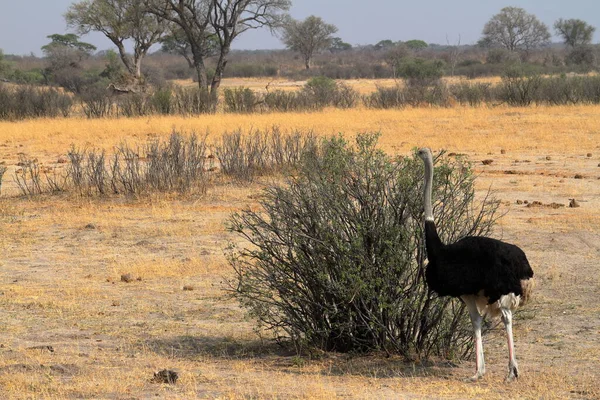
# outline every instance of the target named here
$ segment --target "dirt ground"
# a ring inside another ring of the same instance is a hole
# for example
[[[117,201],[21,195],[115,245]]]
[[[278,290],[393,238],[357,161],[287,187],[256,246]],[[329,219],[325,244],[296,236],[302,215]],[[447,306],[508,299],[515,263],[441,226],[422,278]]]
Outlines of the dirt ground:
[[[515,383],[504,383],[508,358],[505,338],[501,324],[484,337],[487,376],[477,384],[461,381],[474,371],[474,361],[450,362],[436,360],[409,364],[398,357],[324,354],[316,359],[302,358],[255,335],[252,322],[223,289],[232,273],[223,254],[228,242],[240,240],[227,232],[223,224],[233,212],[255,204],[253,197],[262,187],[216,183],[206,196],[183,198],[163,196],[141,199],[84,199],[65,196],[44,196],[32,199],[3,195],[0,201],[0,399],[67,398],[124,399],[258,398],[481,399],[600,399],[600,266],[600,140],[595,147],[567,147],[561,152],[552,144],[501,150],[466,151],[476,168],[478,193],[481,197],[490,187],[506,212],[493,236],[519,245],[525,250],[535,272],[536,286],[533,299],[515,318],[514,331],[521,376]],[[177,370],[180,378],[175,385],[153,382],[153,373],[163,369]],[[19,140],[12,137],[9,146],[0,148],[0,159],[15,163]],[[59,153],[40,153],[39,157],[55,160]],[[580,207],[569,208],[570,199],[575,199]],[[8,172],[4,180],[9,189],[11,179]],[[123,274],[130,274],[131,282],[122,281]],[[395,139],[383,137],[387,147]]]

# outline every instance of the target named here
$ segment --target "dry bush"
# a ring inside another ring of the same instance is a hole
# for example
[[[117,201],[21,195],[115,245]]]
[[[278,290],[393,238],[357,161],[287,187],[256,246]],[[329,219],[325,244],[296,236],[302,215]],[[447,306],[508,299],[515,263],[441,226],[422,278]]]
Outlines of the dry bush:
[[[67,185],[75,189],[79,194],[88,196],[95,195],[119,194],[138,195],[156,191],[186,193],[193,191],[204,193],[207,185],[207,152],[206,137],[200,138],[194,133],[187,138],[174,132],[166,142],[157,141],[142,147],[135,148],[125,144],[116,147],[112,159],[108,159],[103,150],[83,150],[73,147],[68,154],[70,161],[67,172]],[[140,153],[146,156],[140,157]]]
[[[0,196],[2,192],[2,185],[4,174],[6,173],[7,169],[8,168],[3,165],[0,165]]]
[[[274,127],[270,130],[257,130],[245,136],[240,130],[223,134],[220,143],[216,146],[215,151],[223,173],[239,181],[252,181],[256,176],[283,170],[296,164],[304,153],[316,150],[316,140],[312,133],[304,134],[296,132],[287,135],[283,135],[278,127]]]
[[[53,88],[38,88],[30,86],[17,87],[13,88],[0,84],[0,120],[16,120],[30,118],[37,118],[46,117],[53,118],[61,116],[68,117],[71,112],[73,101],[70,95],[61,92]]]

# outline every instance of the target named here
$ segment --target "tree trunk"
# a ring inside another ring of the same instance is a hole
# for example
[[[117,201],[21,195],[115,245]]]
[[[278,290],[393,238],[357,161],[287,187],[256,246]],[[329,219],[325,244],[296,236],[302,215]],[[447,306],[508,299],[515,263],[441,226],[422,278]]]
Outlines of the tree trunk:
[[[205,65],[203,61],[204,60],[196,60],[194,64],[194,67],[196,71],[197,81],[198,79],[198,85],[200,90],[207,90],[208,84],[207,74]]]
[[[228,48],[222,50],[218,60],[214,75],[211,84],[211,88],[210,90],[211,96],[215,102],[218,98],[218,92],[222,79],[223,73],[227,63],[226,56],[229,50]]]
[[[308,70],[310,69],[311,65],[311,57],[307,57],[309,56],[305,57],[305,69]]]
[[[137,77],[136,72],[136,67],[135,63],[134,63],[126,52],[125,48],[122,42],[117,40],[112,40],[115,45],[116,45],[121,59],[124,65],[129,73],[133,78]]]

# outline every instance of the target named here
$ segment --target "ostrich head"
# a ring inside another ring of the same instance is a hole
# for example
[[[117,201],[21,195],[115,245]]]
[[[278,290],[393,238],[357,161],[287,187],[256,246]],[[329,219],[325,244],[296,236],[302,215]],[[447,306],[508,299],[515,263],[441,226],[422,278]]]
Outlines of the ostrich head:
[[[432,154],[430,149],[428,148],[422,148],[418,150],[418,156],[425,161],[432,161]]]

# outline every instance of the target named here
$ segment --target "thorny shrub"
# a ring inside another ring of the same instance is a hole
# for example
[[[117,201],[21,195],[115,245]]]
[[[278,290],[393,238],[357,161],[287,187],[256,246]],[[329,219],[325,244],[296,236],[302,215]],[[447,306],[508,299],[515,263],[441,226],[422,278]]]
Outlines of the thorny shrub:
[[[246,241],[245,245],[231,246],[229,258],[236,275],[230,282],[232,293],[258,322],[258,329],[272,332],[277,339],[290,340],[301,350],[303,345],[341,352],[381,350],[399,353],[407,357],[437,355],[452,358],[467,357],[471,348],[471,329],[463,304],[455,299],[441,298],[429,291],[424,278],[423,207],[422,202],[423,164],[416,156],[393,159],[376,148],[377,135],[362,134],[353,147],[340,137],[325,140],[316,152],[306,155],[284,184],[270,186],[264,190],[259,208],[235,213],[230,220],[230,229]],[[469,163],[461,158],[437,157],[434,189],[436,222],[443,240],[452,241],[469,234],[487,235],[496,220],[497,202],[487,199],[477,207],[474,203],[474,177]]]

